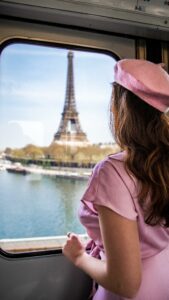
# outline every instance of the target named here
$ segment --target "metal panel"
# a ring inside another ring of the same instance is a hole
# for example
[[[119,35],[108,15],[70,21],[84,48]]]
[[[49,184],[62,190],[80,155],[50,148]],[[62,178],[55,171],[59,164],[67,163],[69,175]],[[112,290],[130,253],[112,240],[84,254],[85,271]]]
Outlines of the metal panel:
[[[136,36],[167,40],[169,39],[168,35],[169,27],[169,13],[168,15],[169,6],[167,5],[168,1],[145,1],[141,0],[135,1],[100,1],[94,0],[90,1],[74,0],[70,1],[52,0],[47,1],[43,0],[34,1],[32,0],[9,0],[11,1],[4,0],[0,0],[0,14],[4,16],[13,16],[18,18],[22,17],[28,19],[67,25],[79,26],[84,28],[100,30],[118,33],[134,35]]]
[[[169,17],[169,6],[168,1],[160,0],[126,0],[99,0],[92,0],[88,1],[82,0],[68,0],[64,2],[69,2],[91,4],[104,7],[116,8],[122,10],[134,11],[132,12],[137,11],[137,10],[143,13],[148,14],[155,16],[164,16]]]
[[[109,8],[109,12],[111,12],[110,8],[111,9],[116,9],[122,11],[135,12],[139,11],[142,15],[149,14],[155,16],[164,16],[169,17],[169,6],[168,1],[160,0],[122,0],[89,0],[47,0],[49,1],[41,0],[36,1],[32,0],[9,0],[11,1],[5,0],[1,0],[1,2],[8,3],[30,5],[30,6],[46,8],[59,9],[70,11],[73,10],[73,11],[86,12],[90,13],[91,12],[97,14],[99,8],[103,9],[102,10],[102,15],[105,16],[109,13],[103,10],[104,9]],[[126,14],[126,20],[128,17]]]
[[[92,49],[109,51],[113,53],[118,57],[129,57],[135,57],[135,43],[134,39],[130,39],[114,36],[112,37],[108,35],[104,34],[91,33],[82,31],[60,28],[49,26],[35,24],[1,20],[0,43],[13,39],[19,38],[31,41],[36,40],[36,41],[47,42],[57,44],[57,43],[69,46],[85,47],[89,47]]]
[[[0,255],[0,299],[3,300],[52,300],[65,300],[69,299],[78,300],[84,300],[88,299],[92,285],[91,279],[80,270],[76,268],[61,254],[54,254],[46,256],[40,256],[17,258],[6,258]]]

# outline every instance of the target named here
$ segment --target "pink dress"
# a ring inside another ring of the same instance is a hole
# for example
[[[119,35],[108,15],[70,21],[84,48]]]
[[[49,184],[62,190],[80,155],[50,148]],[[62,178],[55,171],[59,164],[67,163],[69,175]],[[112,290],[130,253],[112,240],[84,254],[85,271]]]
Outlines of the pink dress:
[[[142,211],[138,203],[137,194],[137,181],[131,178],[126,172],[124,168],[124,153],[122,152],[108,157],[96,165],[89,181],[88,187],[82,199],[79,211],[79,215],[81,222],[86,228],[87,232],[91,239],[91,255],[105,260],[105,255],[102,241],[100,231],[97,211],[94,208],[94,204],[101,205],[109,208],[122,216],[131,220],[137,220],[140,240],[140,248],[142,260],[142,282],[139,290],[137,294],[133,299],[136,300],[169,300],[169,230],[161,226],[150,226],[145,224]],[[121,300],[128,299],[112,293],[99,286],[92,300]]]

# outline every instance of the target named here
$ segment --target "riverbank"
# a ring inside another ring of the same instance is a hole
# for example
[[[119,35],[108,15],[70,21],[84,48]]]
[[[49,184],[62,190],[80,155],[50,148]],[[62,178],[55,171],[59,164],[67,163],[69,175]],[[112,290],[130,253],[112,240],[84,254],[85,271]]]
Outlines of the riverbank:
[[[32,174],[42,175],[53,176],[61,177],[66,178],[89,179],[87,178],[91,175],[92,169],[77,168],[59,167],[44,168],[40,166],[33,165],[27,166],[20,165],[21,174],[22,174],[24,170],[27,175]],[[19,170],[18,163],[17,165],[14,163],[8,164],[10,163],[1,161],[0,166],[0,170],[6,170],[11,172],[11,169],[14,173],[16,171],[14,170]]]
[[[91,174],[91,169],[89,169],[83,170],[85,169],[69,168],[62,167],[56,168],[58,167],[47,169],[48,168],[44,168],[37,166],[31,166],[29,167],[25,167],[25,170],[30,173],[37,174],[52,176],[62,177],[67,178],[67,177],[72,178],[76,178],[87,179]]]

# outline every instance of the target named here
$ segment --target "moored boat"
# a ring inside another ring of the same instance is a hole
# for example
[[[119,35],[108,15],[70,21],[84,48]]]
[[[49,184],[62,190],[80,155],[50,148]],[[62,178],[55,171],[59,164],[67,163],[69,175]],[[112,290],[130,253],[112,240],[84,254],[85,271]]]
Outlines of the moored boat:
[[[25,170],[27,169],[25,168],[20,164],[19,163],[12,165],[8,167],[6,167],[6,170],[10,173],[14,173],[19,174],[26,175],[31,172],[27,171],[29,170]]]

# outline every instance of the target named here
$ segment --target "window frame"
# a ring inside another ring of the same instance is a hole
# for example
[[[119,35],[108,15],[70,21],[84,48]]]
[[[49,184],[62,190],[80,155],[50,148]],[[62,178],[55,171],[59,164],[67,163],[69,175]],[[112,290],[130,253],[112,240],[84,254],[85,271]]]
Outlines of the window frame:
[[[99,33],[81,30],[76,30],[54,26],[51,26],[39,24],[29,23],[18,21],[9,21],[3,20],[2,22],[0,36],[0,55],[3,50],[7,46],[13,43],[21,43],[47,46],[60,48],[64,48],[70,50],[77,50],[95,52],[108,55],[117,60],[124,57],[133,58],[135,57],[135,39],[133,38],[130,39],[111,35],[109,34],[101,34]],[[4,251],[0,244],[0,254],[7,257],[13,258],[20,257],[24,257],[54,254],[55,253],[61,253],[61,249],[44,249],[32,251],[26,251],[17,253],[13,253],[5,250]]]

